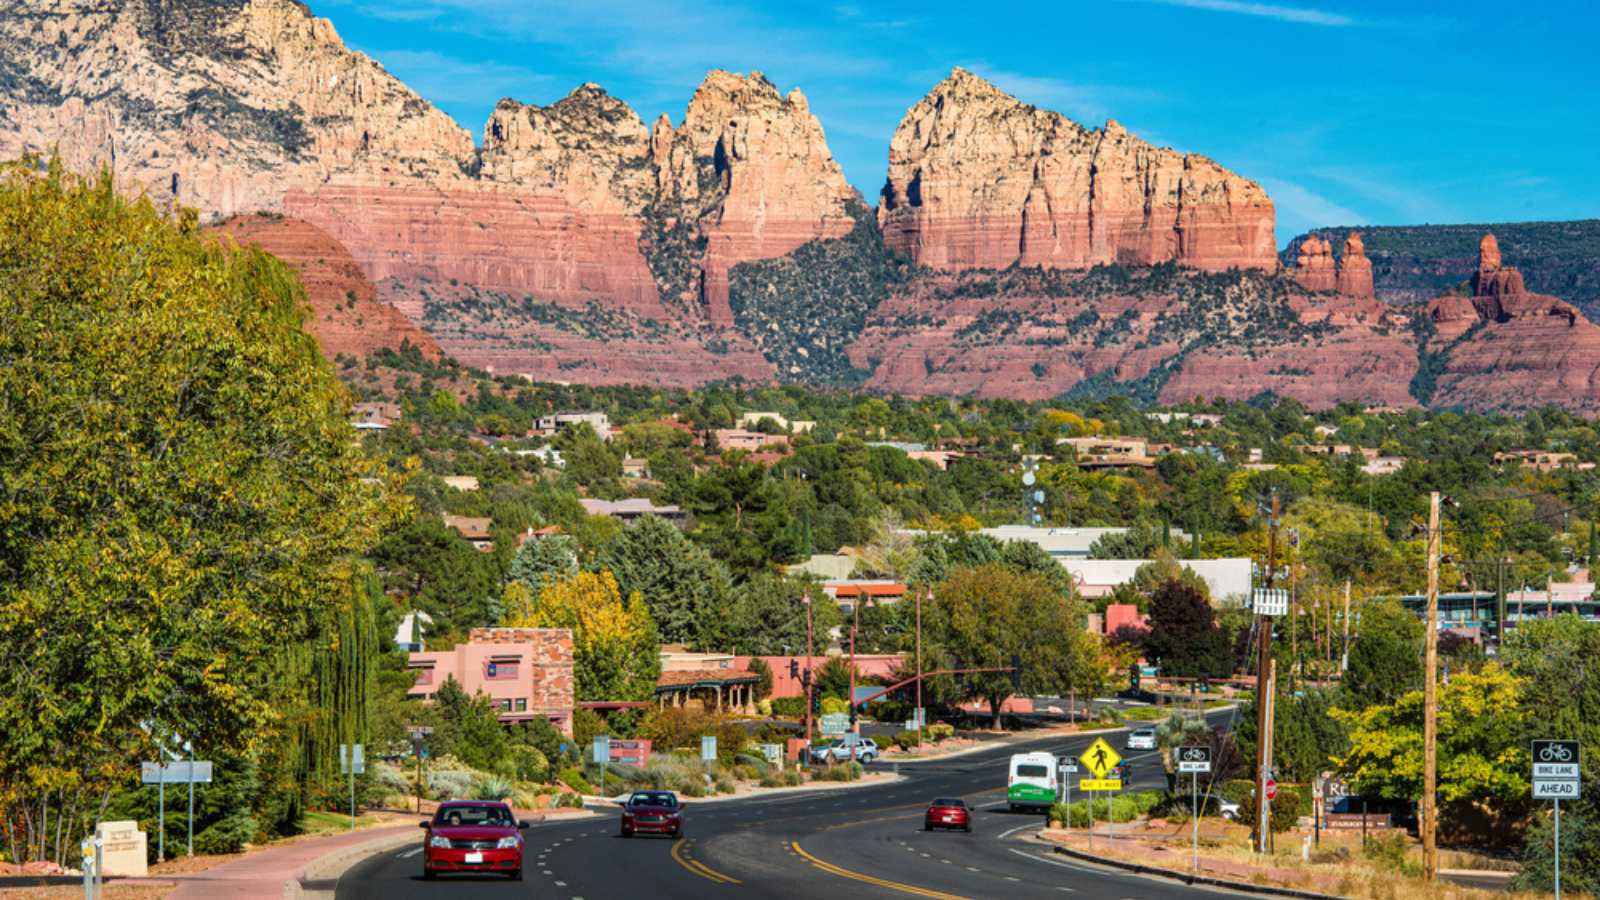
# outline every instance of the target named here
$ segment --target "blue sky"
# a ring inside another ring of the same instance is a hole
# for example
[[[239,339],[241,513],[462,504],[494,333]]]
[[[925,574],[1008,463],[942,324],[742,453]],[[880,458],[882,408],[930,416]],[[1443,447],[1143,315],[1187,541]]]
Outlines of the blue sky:
[[[800,86],[823,124],[834,156],[871,204],[883,182],[888,141],[903,112],[956,64],[972,69],[1024,100],[1096,127],[1112,117],[1149,141],[1207,155],[1264,185],[1277,203],[1279,243],[1316,225],[1484,222],[1600,217],[1600,8],[1577,2],[1280,3],[1237,0],[1062,0],[1041,4],[999,2],[691,2],[687,0],[606,0],[558,4],[525,0],[311,0],[313,11],[332,20],[348,44],[371,55],[477,136],[499,97],[548,104],[590,80],[631,104],[647,122],[666,111],[676,122],[706,69],[762,70],[781,90]]]

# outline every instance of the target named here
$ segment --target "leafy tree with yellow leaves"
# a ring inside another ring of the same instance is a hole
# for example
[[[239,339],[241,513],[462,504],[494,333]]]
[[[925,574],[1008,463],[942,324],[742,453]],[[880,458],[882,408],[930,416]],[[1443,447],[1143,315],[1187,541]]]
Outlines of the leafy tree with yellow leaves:
[[[518,581],[509,585],[504,598],[507,612],[504,624],[513,627],[571,628],[574,634],[575,697],[581,701],[604,700],[651,700],[660,668],[657,630],[641,595],[635,592],[624,601],[611,571],[581,572],[567,580],[548,580],[535,596]]]

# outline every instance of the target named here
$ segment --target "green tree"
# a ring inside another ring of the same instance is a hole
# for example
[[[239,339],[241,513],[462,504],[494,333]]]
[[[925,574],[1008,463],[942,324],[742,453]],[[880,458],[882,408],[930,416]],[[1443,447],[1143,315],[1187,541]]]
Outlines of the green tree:
[[[802,654],[806,645],[806,601],[808,592],[827,600],[826,595],[803,579],[768,573],[760,573],[734,588],[722,631],[727,650],[756,655]]]
[[[1424,630],[1419,618],[1395,601],[1387,600],[1367,604],[1360,612],[1359,626],[1351,646],[1349,664],[1343,683],[1349,698],[1343,705],[1355,709],[1392,703],[1400,696],[1419,687],[1423,677],[1420,655]]]
[[[1438,736],[1438,793],[1441,804],[1492,804],[1501,808],[1526,805],[1531,788],[1527,776],[1531,762],[1526,738],[1528,719],[1519,695],[1525,684],[1492,662],[1480,672],[1455,675],[1439,691]],[[1415,801],[1420,798],[1423,772],[1423,693],[1413,690],[1390,704],[1372,706],[1357,712],[1333,709],[1329,713],[1349,728],[1349,751],[1334,759],[1340,770],[1350,775],[1357,791],[1365,794]]]
[[[579,570],[576,546],[571,538],[563,534],[550,534],[530,539],[519,548],[509,567],[509,577],[533,591],[541,589],[546,579],[562,580],[575,576]]]
[[[1015,656],[1022,664],[1021,689],[1024,693],[1066,693],[1085,681],[1093,664],[1082,639],[1084,615],[1078,603],[1062,597],[1042,576],[1020,574],[993,564],[972,568],[954,568],[935,589],[933,601],[924,608],[924,651],[942,665],[959,668],[1010,667]],[[998,728],[1002,703],[1018,690],[1010,672],[973,673],[962,678],[962,696],[985,701]]]
[[[624,603],[616,581],[609,571],[583,572],[566,581],[546,583],[537,596],[520,608],[509,608],[507,624],[513,627],[572,628],[576,700],[651,700],[660,671],[659,643],[656,629],[642,598],[635,592]]]
[[[586,489],[594,496],[611,499],[621,495],[621,458],[607,443],[601,440],[587,421],[567,424],[553,439],[552,445],[563,454],[564,465],[563,476],[573,484]]]
[[[751,658],[747,665],[747,671],[758,676],[759,681],[756,687],[755,696],[757,700],[765,699],[771,695],[774,682],[774,676],[770,666],[760,656]]]
[[[666,520],[648,515],[621,531],[598,555],[595,566],[612,572],[623,594],[643,596],[663,641],[685,643],[705,650],[719,644],[729,591],[729,578],[726,568]]]
[[[435,753],[454,755],[472,768],[494,772],[506,756],[509,743],[507,734],[489,697],[481,692],[469,696],[453,677],[447,677],[434,694],[437,724],[429,742]]]
[[[371,650],[371,597],[352,561],[397,511],[371,463],[347,423],[348,396],[302,326],[306,297],[291,271],[257,249],[227,249],[199,232],[191,215],[169,220],[148,203],[118,199],[109,176],[84,183],[52,163],[46,172],[24,163],[0,171],[0,557],[0,622],[5,661],[0,670],[0,820],[33,823],[15,848],[22,857],[37,856],[39,817],[22,815],[48,806],[54,827],[63,804],[92,809],[106,790],[130,783],[134,760],[155,758],[141,722],[218,754],[236,752],[268,767],[281,812],[297,813],[335,754],[334,710],[365,702],[363,660],[342,653]],[[267,809],[262,827],[277,828],[279,815]],[[77,846],[76,820],[60,845]]]
[[[434,632],[460,637],[471,627],[490,624],[490,602],[498,592],[498,578],[487,555],[477,550],[436,516],[420,514],[385,536],[370,552],[370,556],[384,575],[385,588],[393,595],[406,597],[411,605],[428,613],[434,620]]]

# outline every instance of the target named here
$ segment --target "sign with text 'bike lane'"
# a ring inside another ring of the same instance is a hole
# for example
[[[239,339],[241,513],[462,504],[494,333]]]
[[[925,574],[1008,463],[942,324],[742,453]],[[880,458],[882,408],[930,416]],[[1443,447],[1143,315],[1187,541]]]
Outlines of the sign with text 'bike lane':
[[[1534,799],[1576,800],[1581,796],[1581,749],[1577,741],[1550,740],[1534,740],[1532,744],[1532,773],[1533,795]]]

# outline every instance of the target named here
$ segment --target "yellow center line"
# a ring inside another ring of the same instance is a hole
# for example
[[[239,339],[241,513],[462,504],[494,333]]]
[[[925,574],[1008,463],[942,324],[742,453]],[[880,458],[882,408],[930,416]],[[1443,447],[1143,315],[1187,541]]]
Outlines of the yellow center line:
[[[813,856],[796,842],[789,842],[793,850],[822,871],[842,877],[910,894],[941,900],[968,900],[961,896],[883,879],[844,869]]]
[[[670,852],[671,857],[679,864],[692,873],[717,883],[742,884],[739,880],[714,870],[699,861],[684,856],[681,851],[686,848],[689,842],[683,841],[675,841]]]

